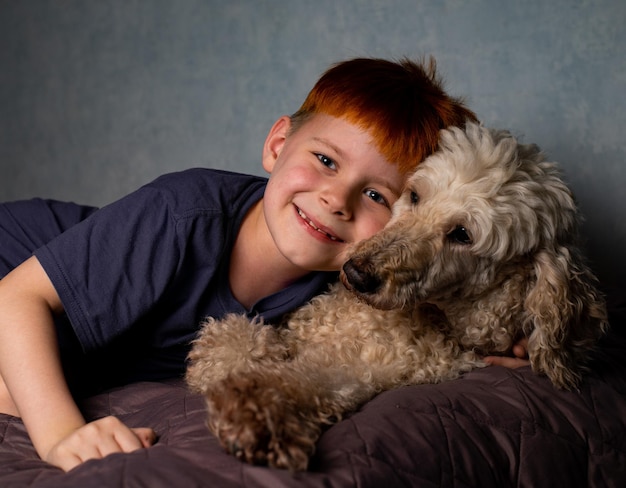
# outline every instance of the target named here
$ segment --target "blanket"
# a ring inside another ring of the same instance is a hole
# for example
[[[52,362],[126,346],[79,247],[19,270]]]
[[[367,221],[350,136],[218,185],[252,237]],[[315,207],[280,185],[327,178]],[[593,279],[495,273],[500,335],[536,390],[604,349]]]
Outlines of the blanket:
[[[20,419],[0,414],[0,487],[81,487],[152,487],[379,487],[383,486],[446,487],[499,487],[577,486],[626,487],[626,292],[614,299],[611,311],[612,332],[603,342],[593,368],[578,391],[557,391],[546,378],[534,374],[528,367],[515,370],[495,367],[480,369],[443,384],[405,387],[382,393],[352,415],[324,431],[308,471],[297,473],[248,465],[225,453],[205,426],[206,417],[203,399],[189,392],[181,378],[159,383],[136,383],[101,393],[81,401],[81,407],[89,420],[114,414],[131,427],[150,426],[159,434],[155,446],[128,454],[113,454],[101,460],[91,460],[66,473],[39,460]]]

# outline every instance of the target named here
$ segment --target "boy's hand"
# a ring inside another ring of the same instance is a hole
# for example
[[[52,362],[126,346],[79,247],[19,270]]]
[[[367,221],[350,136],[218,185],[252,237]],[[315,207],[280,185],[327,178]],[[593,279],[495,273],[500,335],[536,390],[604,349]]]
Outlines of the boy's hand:
[[[151,446],[156,440],[156,435],[152,429],[146,428],[129,428],[115,417],[108,416],[87,424],[70,434],[50,449],[44,460],[67,471],[90,459],[99,459],[113,453],[122,452],[126,453]]]
[[[514,357],[496,356],[488,356],[483,358],[484,362],[490,365],[502,366],[515,369],[521,367],[530,365],[528,358],[528,354],[527,350],[528,346],[528,338],[523,338],[513,346],[512,350]]]

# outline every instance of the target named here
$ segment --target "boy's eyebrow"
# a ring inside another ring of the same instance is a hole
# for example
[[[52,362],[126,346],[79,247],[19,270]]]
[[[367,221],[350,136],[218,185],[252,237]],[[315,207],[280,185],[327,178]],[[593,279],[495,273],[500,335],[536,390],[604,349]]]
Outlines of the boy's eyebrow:
[[[345,155],[342,149],[338,146],[330,141],[326,140],[326,139],[315,136],[316,137],[312,137],[313,141],[318,142],[324,145],[325,145],[335,152],[338,156],[342,157],[346,156]]]

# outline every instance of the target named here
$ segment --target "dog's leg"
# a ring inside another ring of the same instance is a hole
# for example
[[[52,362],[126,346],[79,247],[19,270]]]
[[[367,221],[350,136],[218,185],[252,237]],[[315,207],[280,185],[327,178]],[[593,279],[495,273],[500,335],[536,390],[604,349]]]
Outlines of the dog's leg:
[[[425,341],[405,350],[406,356],[391,362],[364,365],[361,372],[357,361],[347,367],[326,368],[318,364],[294,360],[276,364],[264,364],[244,374],[233,374],[206,390],[209,428],[218,438],[226,451],[249,463],[266,465],[295,471],[307,469],[309,459],[314,452],[316,443],[324,427],[335,423],[383,390],[410,384],[433,383],[457,378],[464,373],[485,365],[473,352],[463,352],[450,340],[446,345]]]
[[[245,316],[232,314],[219,321],[210,318],[205,321],[199,334],[193,345],[188,357],[189,361],[186,374],[186,381],[193,391],[203,394],[215,384],[219,382],[231,374],[243,374],[247,371],[253,369],[259,362],[285,361],[291,353],[286,342],[281,339],[282,331],[259,321],[251,322]]]
[[[324,426],[338,421],[345,412],[353,410],[367,397],[374,395],[353,379],[333,373],[301,367],[295,361],[270,368],[264,366],[263,371],[251,371],[241,375],[233,375],[215,385],[206,392],[210,429],[218,438],[225,449],[243,461],[296,471],[306,469],[310,458]]]

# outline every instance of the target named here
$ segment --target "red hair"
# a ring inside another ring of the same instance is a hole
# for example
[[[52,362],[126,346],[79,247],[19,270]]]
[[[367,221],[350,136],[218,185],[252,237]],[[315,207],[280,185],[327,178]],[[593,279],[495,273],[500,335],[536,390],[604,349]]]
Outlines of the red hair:
[[[370,132],[378,149],[384,157],[397,166],[403,174],[415,168],[417,164],[437,149],[440,130],[449,126],[463,126],[467,120],[477,121],[475,114],[465,106],[461,99],[451,97],[444,91],[441,79],[437,76],[435,59],[431,57],[427,65],[406,59],[396,62],[381,59],[359,58],[336,64],[323,74],[308,95],[301,107],[291,118],[293,132],[312,116],[319,113],[342,118]]]

